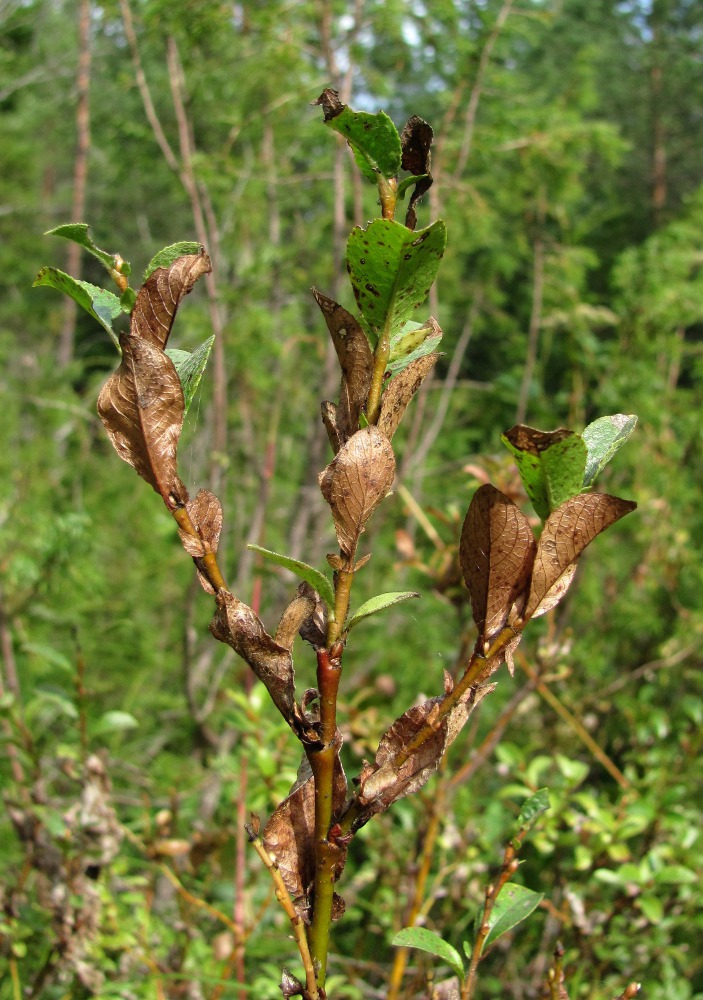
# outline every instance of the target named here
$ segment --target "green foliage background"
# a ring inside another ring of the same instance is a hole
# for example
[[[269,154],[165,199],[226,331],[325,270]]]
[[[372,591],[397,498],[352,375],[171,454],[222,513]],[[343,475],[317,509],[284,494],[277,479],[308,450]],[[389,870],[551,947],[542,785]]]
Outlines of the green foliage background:
[[[439,380],[417,401],[399,433],[402,481],[447,546],[440,551],[397,496],[383,506],[366,542],[375,557],[359,579],[357,603],[383,590],[421,590],[425,596],[357,627],[345,663],[344,724],[349,754],[369,757],[386,726],[421,692],[434,695],[471,625],[449,561],[471,493],[485,471],[501,489],[515,488],[515,472],[498,439],[515,421],[522,389],[531,425],[580,429],[602,413],[637,412],[639,431],[600,480],[599,489],[637,499],[640,510],[595,543],[564,606],[530,630],[525,656],[628,780],[623,791],[564,720],[534,691],[519,704],[501,741],[469,784],[449,780],[481,745],[526,677],[505,675],[435,783],[370,826],[353,846],[343,888],[349,910],[336,930],[329,995],[341,998],[384,996],[393,932],[403,926],[417,868],[418,834],[441,787],[445,808],[428,886],[425,921],[459,949],[525,796],[547,784],[553,804],[530,837],[519,878],[550,901],[483,963],[481,996],[537,996],[557,937],[564,942],[571,997],[613,997],[630,978],[644,981],[650,1000],[703,998],[701,866],[703,544],[701,411],[703,307],[703,120],[702,9],[684,0],[637,3],[526,0],[493,35],[501,4],[460,0],[238,4],[139,2],[132,9],[144,70],[167,138],[178,150],[178,124],[168,77],[166,38],[176,43],[182,64],[196,175],[211,204],[229,397],[227,454],[211,454],[212,384],[208,376],[189,414],[182,472],[189,488],[223,475],[223,569],[246,601],[262,581],[261,617],[272,626],[294,587],[289,577],[243,553],[251,541],[322,566],[333,536],[319,503],[308,453],[320,433],[317,407],[325,389],[326,334],[308,287],[314,285],[352,307],[339,236],[375,215],[374,189],[357,179],[353,161],[308,106],[324,87],[350,81],[354,107],[385,110],[399,126],[415,112],[435,126],[435,186],[418,213],[420,227],[439,216],[448,221],[449,243],[432,307],[445,333]],[[197,590],[169,519],[150,490],[112,453],[95,413],[96,393],[116,360],[110,338],[88,317],[77,317],[73,361],[61,372],[56,362],[64,305],[56,293],[30,287],[41,264],[65,267],[65,245],[40,234],[70,218],[75,134],[76,4],[59,0],[11,0],[0,7],[0,554],[4,740],[15,745],[44,822],[68,861],[81,855],[66,833],[65,813],[80,791],[81,760],[88,749],[105,753],[119,819],[130,834],[98,883],[104,909],[88,958],[103,978],[93,989],[51,944],[57,934],[9,819],[0,819],[1,997],[279,996],[280,966],[295,954],[257,858],[246,855],[244,985],[237,984],[225,924],[170,889],[159,865],[168,860],[191,895],[232,916],[238,804],[266,816],[287,792],[298,768],[287,733],[236,662],[206,634],[211,603]],[[97,243],[129,259],[137,275],[162,245],[196,237],[188,193],[161,153],[140,101],[119,4],[92,8],[91,140],[86,213]],[[192,350],[212,333],[204,288],[197,288],[180,313],[172,346]],[[533,377],[523,385],[538,271],[542,298]],[[191,845],[187,856],[159,854],[159,814],[169,809],[169,840]],[[431,959],[413,954],[406,996],[422,996]],[[0,775],[8,803],[22,798],[8,755],[2,754]],[[469,339],[450,394],[441,389],[458,344]],[[313,684],[314,666],[301,647],[295,664],[303,684]],[[425,455],[426,436],[443,405],[447,414]],[[83,279],[102,282],[97,262],[85,258]],[[75,693],[78,663],[84,663],[86,696]],[[477,79],[482,85],[475,120],[469,113]]]

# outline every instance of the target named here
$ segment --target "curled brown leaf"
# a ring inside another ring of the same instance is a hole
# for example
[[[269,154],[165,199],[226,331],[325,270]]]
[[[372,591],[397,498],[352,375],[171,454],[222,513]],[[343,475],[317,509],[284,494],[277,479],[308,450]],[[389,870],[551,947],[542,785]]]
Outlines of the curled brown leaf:
[[[291,895],[297,910],[305,920],[308,916],[315,871],[315,791],[314,780],[305,760],[299,771],[299,776],[288,796],[275,811],[264,828],[262,839],[266,849],[276,863],[288,891]],[[333,784],[333,816],[337,817],[344,804],[347,786],[346,778],[337,752],[335,760]],[[336,880],[342,872],[346,859],[347,850],[345,845],[337,843],[329,847],[335,854],[334,876]],[[342,915],[337,904],[337,915]]]
[[[260,619],[249,607],[227,591],[222,590],[217,593],[217,610],[209,628],[215,638],[231,646],[249,665],[256,675],[265,685],[275,705],[292,728],[297,731],[299,727],[299,716],[295,700],[295,679],[293,662],[290,650],[280,645],[266,632]]]
[[[373,370],[373,355],[367,337],[354,317],[336,302],[313,288],[313,294],[322,312],[336,350],[342,373],[339,405],[336,409],[334,424],[342,446],[359,428],[359,419],[370,389]]]
[[[490,484],[480,487],[473,496],[462,529],[459,554],[462,571],[471,597],[473,616],[479,631],[480,642],[490,642],[505,625],[514,604],[524,604],[536,549],[534,537],[528,521],[513,501]]]
[[[435,351],[412,362],[390,381],[383,392],[379,417],[377,423],[378,428],[390,439],[395,433],[410,401],[441,355]],[[439,332],[438,324],[431,317],[427,324],[434,324]]]
[[[119,456],[135,468],[138,474],[162,496],[170,510],[188,501],[187,493],[177,474],[177,448],[184,416],[184,401],[182,387],[173,363],[160,348],[130,333],[121,338],[122,360],[119,367],[102,388],[97,405],[99,415]]]
[[[386,435],[372,425],[355,433],[346,443],[319,477],[320,488],[324,498],[330,506],[341,551],[348,557],[355,552],[359,537],[372,513],[390,490],[395,476],[395,460],[391,444]]]
[[[433,131],[430,125],[418,116],[414,115],[408,121],[401,132],[402,162],[402,168],[415,176],[424,176],[416,184],[408,205],[405,223],[407,228],[414,230],[417,222],[415,207],[417,203],[429,189],[433,182],[431,171],[431,157],[430,150],[433,139]]]
[[[550,594],[567,573],[573,574],[572,567],[588,544],[599,534],[618,520],[636,508],[636,503],[609,495],[589,493],[572,497],[555,510],[546,521],[537,547],[529,595],[523,616],[525,620],[538,614],[544,603],[551,600]]]
[[[150,276],[138,293],[131,317],[131,333],[157,347],[164,349],[167,343],[179,305],[183,297],[191,291],[198,278],[211,271],[211,260],[202,247],[201,253],[181,256],[168,267],[157,268]]]

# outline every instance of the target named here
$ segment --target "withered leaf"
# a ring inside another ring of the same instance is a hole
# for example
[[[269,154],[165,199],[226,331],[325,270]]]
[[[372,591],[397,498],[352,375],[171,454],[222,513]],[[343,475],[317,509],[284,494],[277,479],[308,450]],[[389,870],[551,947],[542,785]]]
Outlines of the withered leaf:
[[[315,596],[299,593],[285,610],[279,623],[274,639],[277,644],[288,650],[292,649],[294,640],[300,628],[306,620],[310,618],[316,606]]]
[[[396,431],[408,405],[413,396],[434,366],[440,356],[438,352],[432,352],[412,362],[391,380],[383,392],[380,412],[377,424],[378,428],[390,439]]]
[[[188,501],[186,507],[193,525],[197,532],[197,538],[179,528],[179,534],[185,551],[191,556],[195,558],[201,557],[207,553],[216,553],[218,546],[223,520],[222,507],[218,498],[213,493],[201,488],[194,499]]]
[[[302,622],[299,631],[301,638],[312,645],[316,650],[325,647],[327,634],[327,605],[311,585],[303,581],[298,588],[298,594],[313,599],[313,608],[307,619]]]
[[[338,452],[343,443],[341,437],[337,424],[337,407],[331,401],[323,400],[321,404],[321,414],[323,423],[327,432],[328,438],[335,454]]]
[[[120,366],[103,387],[99,395],[97,409],[118,455],[132,466],[163,498],[169,509],[186,502],[187,493],[177,474],[177,448],[184,416],[184,400],[180,381],[173,363],[160,348],[130,333],[120,338],[123,353]]]
[[[231,646],[249,665],[256,675],[265,685],[274,703],[291,727],[295,729],[298,717],[295,703],[294,668],[290,650],[280,645],[266,632],[260,619],[249,607],[226,590],[217,593],[217,610],[209,628],[215,638]]]
[[[382,738],[375,759],[375,766],[365,765],[360,775],[358,797],[363,808],[354,829],[364,825],[372,816],[385,811],[395,801],[419,790],[436,770],[443,755],[458,734],[475,707],[495,687],[491,684],[469,689],[465,698],[441,722],[434,733],[398,768],[393,764],[401,750],[408,745],[425,725],[431,712],[444,699],[437,697],[413,707],[396,720]]]
[[[322,312],[336,350],[342,373],[339,405],[336,411],[335,425],[342,445],[359,429],[359,419],[370,389],[373,369],[373,355],[367,337],[354,317],[336,302],[313,288],[313,294]]]
[[[267,851],[277,864],[285,885],[294,901],[296,908],[303,918],[307,918],[311,901],[310,896],[314,881],[315,865],[315,795],[314,778],[310,775],[303,781],[297,780],[288,796],[275,811],[264,828],[262,839]],[[347,787],[346,778],[337,752],[335,763],[333,787],[333,816],[337,816],[344,805]],[[347,851],[345,846],[337,845],[332,849],[336,852],[335,865],[335,880],[339,877],[345,864]],[[303,777],[308,771],[307,767],[300,767],[299,776]]]
[[[417,222],[415,207],[417,203],[429,189],[433,182],[430,165],[431,161],[430,150],[433,138],[433,131],[430,125],[418,116],[414,115],[409,120],[404,127],[401,134],[402,160],[402,168],[415,176],[423,176],[416,184],[407,209],[405,224],[407,228],[414,230]]]
[[[338,92],[330,88],[326,88],[315,101],[311,102],[313,106],[321,106],[323,110],[324,120],[326,122],[332,119],[341,113],[345,106],[340,100]]]
[[[459,553],[461,567],[471,598],[473,615],[482,641],[490,642],[502,629],[515,602],[520,602],[527,588],[536,550],[536,544],[528,520],[510,499],[490,484],[485,484],[478,489],[472,499],[462,529]]]
[[[356,432],[340,450],[333,460],[320,475],[319,482],[323,496],[331,508],[340,549],[347,557],[354,553],[360,536],[370,516],[391,488],[395,473],[395,457],[388,437],[374,426],[370,426]]]
[[[131,316],[131,333],[153,345],[162,349],[166,346],[178,307],[183,297],[191,291],[198,278],[211,271],[211,260],[202,247],[200,254],[190,254],[179,258],[169,267],[157,268],[151,275],[139,291]]]
[[[555,510],[546,521],[537,547],[529,595],[524,613],[524,619],[533,617],[564,575],[569,573],[585,548],[596,536],[637,507],[634,502],[608,495],[591,493],[572,497]]]

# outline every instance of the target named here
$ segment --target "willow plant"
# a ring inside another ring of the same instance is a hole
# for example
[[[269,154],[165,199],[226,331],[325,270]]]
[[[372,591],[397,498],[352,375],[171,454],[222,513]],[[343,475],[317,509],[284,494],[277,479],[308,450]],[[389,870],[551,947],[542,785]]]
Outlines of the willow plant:
[[[411,400],[436,365],[442,332],[435,318],[416,319],[440,267],[448,235],[441,219],[418,231],[415,206],[431,185],[431,126],[414,115],[399,133],[388,116],[353,111],[328,89],[318,99],[327,126],[347,139],[363,177],[377,186],[382,216],[350,234],[345,259],[358,310],[355,316],[319,290],[313,291],[339,360],[342,375],[338,402],[322,401],[321,414],[334,456],[319,475],[319,487],[331,514],[339,550],[326,556],[332,575],[282,554],[256,548],[262,556],[295,572],[302,582],[271,634],[254,611],[228,588],[217,557],[223,513],[219,498],[204,488],[192,499],[178,475],[178,445],[184,418],[207,361],[211,340],[193,354],[166,349],[179,304],[212,264],[202,245],[183,243],[165,248],[151,261],[138,294],[130,288],[128,262],[95,246],[84,223],[61,226],[51,233],[76,241],[101,261],[117,284],[119,295],[44,267],[36,282],[66,291],[99,321],[119,346],[122,360],[99,394],[98,411],[116,451],[158,493],[174,519],[185,551],[193,559],[200,583],[216,604],[210,632],[243,658],[266,688],[303,752],[294,788],[265,823],[252,816],[249,838],[275,880],[277,897],[291,920],[304,972],[302,979],[285,970],[280,984],[284,996],[323,1000],[332,925],[345,909],[337,890],[351,839],[367,822],[426,783],[476,707],[496,687],[490,679],[504,661],[509,663],[529,621],[553,608],[569,587],[581,552],[602,531],[635,508],[634,502],[588,491],[602,468],[633,430],[635,418],[624,414],[599,419],[582,433],[515,426],[503,438],[517,462],[526,490],[543,526],[537,538],[523,510],[491,484],[481,486],[473,496],[461,532],[459,556],[477,631],[476,643],[456,682],[445,674],[443,690],[391,722],[375,753],[349,784],[341,761],[337,703],[351,631],[365,618],[420,595],[406,592],[384,592],[351,611],[355,579],[370,557],[361,551],[365,528],[393,486],[396,470],[393,437]],[[316,661],[316,686],[297,690],[292,650],[297,635],[312,647]],[[123,311],[131,315],[129,331],[117,338],[112,323]],[[461,994],[469,997],[481,951],[478,947]],[[489,932],[494,898],[479,927],[481,947]],[[403,223],[396,218],[399,206],[407,198]]]

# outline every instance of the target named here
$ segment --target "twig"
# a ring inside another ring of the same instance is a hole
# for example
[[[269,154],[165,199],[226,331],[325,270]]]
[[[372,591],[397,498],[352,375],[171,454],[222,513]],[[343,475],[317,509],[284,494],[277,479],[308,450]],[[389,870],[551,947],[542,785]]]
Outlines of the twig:
[[[239,927],[224,913],[206,901],[190,893],[181,882],[173,871],[165,863],[160,863],[159,868],[171,884],[189,905],[203,910],[215,919],[226,926],[234,936],[235,942],[239,943],[243,940],[243,935]]]
[[[251,843],[272,877],[276,897],[291,922],[294,935],[304,967],[306,980],[306,988],[304,1000],[324,1000],[324,993],[320,993],[317,986],[315,972],[302,919],[296,910],[291,900],[279,871],[277,864],[266,849],[258,834],[250,824],[245,827]]]

